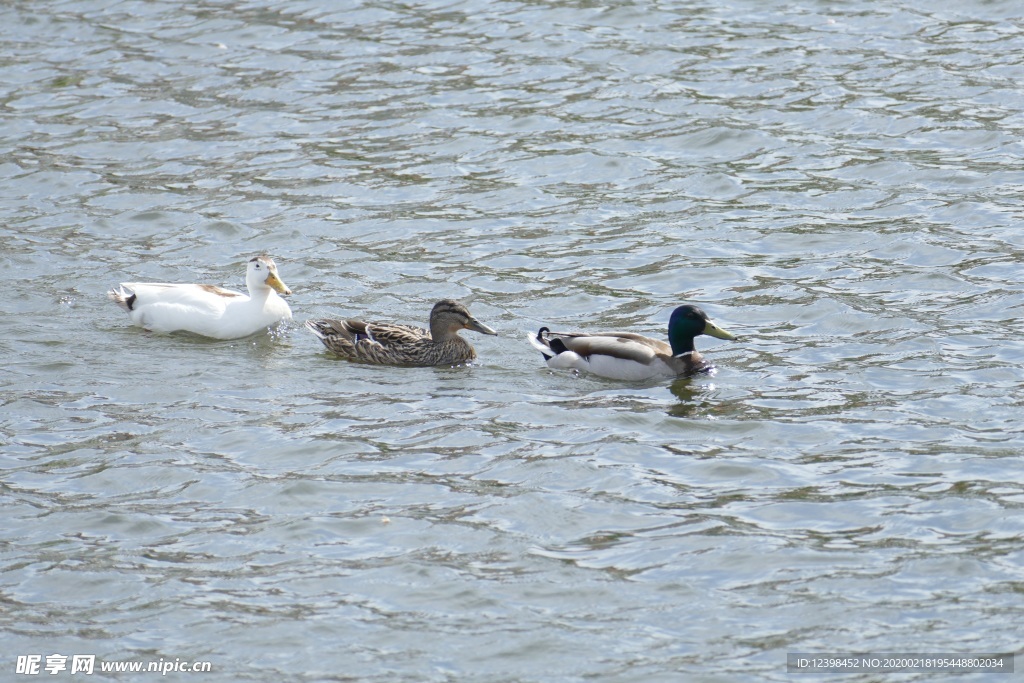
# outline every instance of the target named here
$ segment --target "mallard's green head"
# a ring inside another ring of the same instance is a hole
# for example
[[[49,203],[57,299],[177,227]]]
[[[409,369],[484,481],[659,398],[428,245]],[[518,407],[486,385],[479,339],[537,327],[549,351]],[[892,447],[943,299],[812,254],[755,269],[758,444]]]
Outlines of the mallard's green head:
[[[705,334],[718,338],[728,340],[736,340],[735,336],[719,327],[709,319],[703,310],[693,305],[682,305],[675,309],[670,318],[668,332],[669,341],[674,356],[694,351],[694,337]]]

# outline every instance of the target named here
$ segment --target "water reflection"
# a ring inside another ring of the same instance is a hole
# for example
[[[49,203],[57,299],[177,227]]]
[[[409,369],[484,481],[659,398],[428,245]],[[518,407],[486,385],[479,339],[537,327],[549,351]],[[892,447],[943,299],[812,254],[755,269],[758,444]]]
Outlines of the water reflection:
[[[704,413],[707,408],[707,404],[702,397],[713,387],[693,378],[677,378],[669,383],[669,390],[676,397],[677,402],[669,406],[668,414],[677,417],[692,418]]]

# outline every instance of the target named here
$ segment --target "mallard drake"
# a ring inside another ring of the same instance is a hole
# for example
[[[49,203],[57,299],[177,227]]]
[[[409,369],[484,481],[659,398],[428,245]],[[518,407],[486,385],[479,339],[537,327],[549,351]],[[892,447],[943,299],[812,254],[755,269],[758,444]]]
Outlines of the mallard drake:
[[[662,376],[684,376],[709,369],[711,365],[705,361],[694,345],[694,337],[704,334],[727,340],[736,340],[735,336],[714,324],[698,306],[683,305],[676,308],[671,315],[668,327],[669,343],[631,333],[609,333],[587,334],[550,332],[547,327],[542,327],[537,334],[529,336],[530,343],[542,353],[548,366],[552,368],[570,368],[584,370],[612,379],[639,380]]]
[[[458,335],[459,330],[466,329],[490,335],[497,335],[494,330],[475,319],[464,305],[451,299],[443,299],[435,304],[430,315],[430,330],[407,325],[377,322],[369,323],[355,319],[339,320],[331,319],[309,320],[305,324],[322,342],[327,349],[349,359],[373,364],[415,366],[459,365],[476,359],[474,347]]]
[[[108,292],[108,297],[126,311],[134,324],[154,332],[165,333],[184,331],[218,339],[233,339],[247,336],[282,320],[291,319],[292,315],[289,305],[277,294],[292,294],[290,290],[279,277],[276,265],[270,257],[264,255],[252,258],[247,264],[246,281],[249,296],[213,285],[198,284],[121,283],[119,287]]]

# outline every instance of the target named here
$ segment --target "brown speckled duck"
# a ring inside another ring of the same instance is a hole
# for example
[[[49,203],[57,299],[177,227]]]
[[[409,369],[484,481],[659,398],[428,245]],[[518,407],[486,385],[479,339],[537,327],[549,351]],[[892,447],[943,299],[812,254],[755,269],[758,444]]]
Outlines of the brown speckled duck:
[[[459,365],[476,359],[475,349],[457,333],[461,330],[466,329],[490,335],[497,335],[494,330],[475,319],[464,305],[451,299],[444,299],[435,303],[430,316],[430,330],[408,325],[378,322],[369,323],[355,319],[340,320],[332,319],[309,320],[305,324],[322,342],[327,349],[350,360],[382,365],[421,366]]]

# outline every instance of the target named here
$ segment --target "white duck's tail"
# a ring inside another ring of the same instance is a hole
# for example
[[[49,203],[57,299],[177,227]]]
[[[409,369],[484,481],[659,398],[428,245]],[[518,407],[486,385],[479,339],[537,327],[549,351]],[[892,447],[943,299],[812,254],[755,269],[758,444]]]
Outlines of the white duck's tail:
[[[108,291],[108,298],[126,311],[130,313],[133,309],[136,298],[136,294],[128,290],[122,285],[115,289]]]

